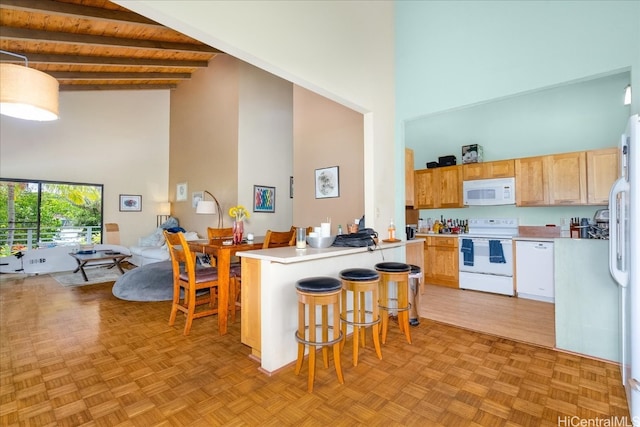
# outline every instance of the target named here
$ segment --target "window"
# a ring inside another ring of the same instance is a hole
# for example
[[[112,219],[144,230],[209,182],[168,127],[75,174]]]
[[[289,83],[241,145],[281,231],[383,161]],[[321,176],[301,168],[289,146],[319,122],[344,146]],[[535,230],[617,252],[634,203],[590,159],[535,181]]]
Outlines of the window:
[[[102,243],[103,193],[103,185],[95,184],[13,179],[0,178],[0,255],[5,256],[17,250],[24,250],[39,247],[80,243]]]

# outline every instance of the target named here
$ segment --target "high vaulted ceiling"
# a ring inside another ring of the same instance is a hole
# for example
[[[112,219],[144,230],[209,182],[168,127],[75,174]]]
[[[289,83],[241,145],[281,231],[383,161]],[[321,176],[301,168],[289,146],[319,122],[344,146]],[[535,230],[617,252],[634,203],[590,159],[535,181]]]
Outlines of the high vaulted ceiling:
[[[193,72],[208,65],[208,61],[222,52],[106,0],[0,0],[0,50],[27,56],[29,67],[48,73],[58,80],[61,90],[166,89],[175,88],[179,82],[190,78]],[[0,52],[0,62],[20,63],[20,59]]]

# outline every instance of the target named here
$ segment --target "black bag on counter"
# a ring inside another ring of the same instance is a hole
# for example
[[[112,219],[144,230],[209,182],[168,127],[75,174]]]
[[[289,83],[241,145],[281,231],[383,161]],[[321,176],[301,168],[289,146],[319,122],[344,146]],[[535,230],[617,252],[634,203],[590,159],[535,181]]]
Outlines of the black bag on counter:
[[[337,247],[368,247],[372,250],[377,244],[378,233],[370,228],[365,228],[356,233],[337,235],[335,240],[332,246]]]

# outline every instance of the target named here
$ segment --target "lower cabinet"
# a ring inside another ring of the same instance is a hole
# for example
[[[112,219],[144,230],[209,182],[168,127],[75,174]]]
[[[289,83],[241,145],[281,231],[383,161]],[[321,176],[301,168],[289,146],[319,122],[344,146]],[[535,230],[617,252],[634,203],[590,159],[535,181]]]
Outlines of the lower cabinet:
[[[426,236],[424,255],[425,272],[424,277],[426,283],[454,288],[458,288],[459,266],[458,243],[458,237],[438,236]]]
[[[548,302],[554,302],[555,293],[554,288],[554,243],[547,241],[516,241],[516,247],[515,251],[516,257],[516,288],[518,297],[538,300]]]

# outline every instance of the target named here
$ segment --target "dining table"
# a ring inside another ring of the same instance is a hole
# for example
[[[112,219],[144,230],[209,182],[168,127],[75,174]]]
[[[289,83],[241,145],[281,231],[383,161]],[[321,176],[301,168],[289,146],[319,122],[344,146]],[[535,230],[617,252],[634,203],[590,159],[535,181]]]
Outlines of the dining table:
[[[231,276],[231,259],[237,252],[257,249],[261,249],[263,245],[264,236],[256,236],[253,241],[248,241],[244,240],[240,243],[234,245],[231,240],[223,240],[219,239],[207,240],[195,240],[189,242],[189,247],[192,251],[207,254],[215,258],[218,271],[218,326],[219,334],[223,335],[227,333],[227,324]]]

